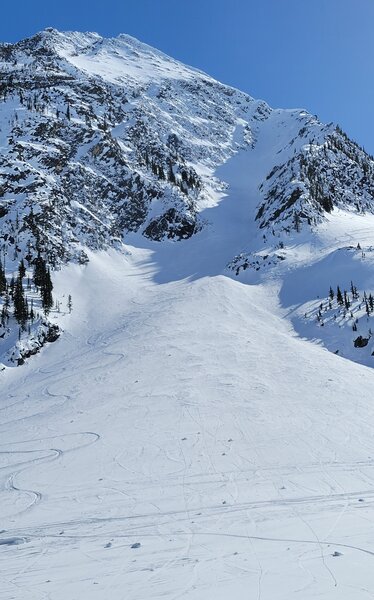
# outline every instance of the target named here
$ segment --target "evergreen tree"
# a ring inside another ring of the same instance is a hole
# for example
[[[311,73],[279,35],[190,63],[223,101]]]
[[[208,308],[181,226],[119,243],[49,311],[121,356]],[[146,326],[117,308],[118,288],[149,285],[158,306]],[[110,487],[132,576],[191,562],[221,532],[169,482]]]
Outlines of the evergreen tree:
[[[7,285],[5,271],[3,266],[0,261],[0,295],[3,295],[6,291]]]
[[[334,299],[334,292],[331,286],[330,285],[329,293],[329,297],[331,301]]]
[[[71,314],[72,310],[72,298],[70,294],[69,293],[68,298],[67,307],[69,311],[69,314]]]
[[[19,276],[15,282],[14,293],[14,316],[23,329],[24,328],[28,317],[28,311],[27,302],[25,298],[22,284],[22,280]]]
[[[373,313],[374,307],[374,300],[372,295],[370,292],[368,300],[371,313],[372,311]]]
[[[51,279],[49,268],[45,274],[44,281],[41,288],[41,293],[42,305],[46,314],[48,314],[53,305],[53,298],[52,294],[53,286]]]
[[[15,280],[13,275],[12,277],[9,284],[9,289],[10,295],[13,299],[14,296]]]
[[[46,263],[39,253],[37,257],[34,262],[34,283],[37,288],[41,288],[42,287],[46,277],[47,268],[46,267]]]
[[[346,309],[348,310],[350,306],[350,301],[349,299],[346,291],[344,291],[344,304]]]
[[[9,312],[10,304],[10,299],[8,291],[6,291],[2,308],[1,315],[1,324],[4,326],[8,323],[10,314]]]
[[[45,274],[43,283],[41,287],[42,305],[46,314],[48,314],[51,309],[53,305],[53,298],[52,293],[53,287],[50,273],[48,268]]]
[[[22,258],[19,264],[18,271],[18,273],[20,278],[22,279],[24,278],[26,274],[26,270],[25,266],[24,261]]]
[[[32,320],[30,321],[34,321],[35,317],[35,315],[33,305],[33,299],[31,299],[31,304],[29,314],[29,318]]]
[[[341,291],[338,285],[336,295],[338,304],[342,305],[343,303],[343,296]]]

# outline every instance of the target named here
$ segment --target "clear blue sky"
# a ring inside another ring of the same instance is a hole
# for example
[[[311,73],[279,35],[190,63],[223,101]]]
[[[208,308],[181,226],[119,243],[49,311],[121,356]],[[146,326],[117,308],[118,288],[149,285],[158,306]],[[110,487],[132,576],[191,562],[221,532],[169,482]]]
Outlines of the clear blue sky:
[[[326,122],[335,121],[369,151],[374,154],[374,0],[110,0],[63,0],[17,0],[2,4],[0,28],[0,39],[11,43],[49,26],[64,30],[96,31],[105,36],[114,36],[121,32],[128,33],[188,64],[198,67],[220,80],[246,91],[256,98],[262,98],[275,107],[305,107]]]

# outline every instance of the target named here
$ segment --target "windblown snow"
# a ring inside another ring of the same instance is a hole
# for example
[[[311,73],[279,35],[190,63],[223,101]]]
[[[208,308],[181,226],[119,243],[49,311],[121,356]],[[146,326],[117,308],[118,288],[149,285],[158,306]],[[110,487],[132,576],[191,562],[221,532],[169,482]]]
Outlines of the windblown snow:
[[[89,262],[58,262],[53,273],[54,295],[65,308],[68,293],[73,299],[73,312],[52,310],[49,319],[63,331],[59,339],[18,368],[8,367],[0,373],[0,546],[1,600],[30,600],[158,600],[248,600],[363,600],[374,596],[374,375],[370,324],[373,317],[363,298],[374,291],[374,216],[371,204],[371,158],[334,130],[302,111],[273,110],[251,99],[263,115],[255,128],[238,108],[224,144],[217,150],[209,137],[203,146],[198,114],[186,115],[197,144],[185,166],[192,167],[202,182],[191,213],[201,226],[178,241],[167,235],[157,239],[143,233],[152,218],[181,193],[169,186],[138,227],[125,228],[113,243],[91,244],[73,228],[48,239],[52,249],[64,242],[69,258],[82,249]],[[55,38],[54,47],[72,68],[116,85],[129,76],[147,85],[207,77],[126,36],[106,41],[96,34],[61,34],[51,30],[42,36]],[[358,185],[358,169],[369,170],[356,196],[342,178],[341,152],[349,163],[351,185]],[[126,124],[117,123],[114,131],[124,152]],[[348,294],[349,306],[336,302],[337,285]],[[299,133],[306,122],[316,131],[313,141]],[[324,186],[333,186],[338,200],[330,206]],[[17,267],[6,238],[9,273]],[[19,207],[28,199],[19,189],[13,198]],[[318,155],[323,164],[322,175],[312,170]],[[369,341],[362,348],[353,344],[358,336]],[[285,201],[298,189],[293,206]],[[138,168],[144,178],[149,178],[144,165]]]

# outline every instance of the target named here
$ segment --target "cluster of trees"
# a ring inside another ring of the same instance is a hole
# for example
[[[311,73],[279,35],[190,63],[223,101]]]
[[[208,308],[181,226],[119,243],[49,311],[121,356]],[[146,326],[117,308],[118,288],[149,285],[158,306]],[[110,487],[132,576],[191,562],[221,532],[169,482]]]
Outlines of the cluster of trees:
[[[366,175],[368,171],[372,171],[372,163],[374,158],[371,154],[367,153],[364,147],[359,145],[350,139],[347,135],[338,124],[335,129],[338,136],[333,135],[329,137],[328,143],[331,149],[335,148],[341,151],[363,168]],[[343,138],[344,142],[343,142],[338,137]]]
[[[351,306],[353,300],[359,300],[360,296],[356,286],[351,282],[350,290],[351,298],[345,289],[343,293],[338,285],[337,287],[336,294],[336,300],[338,305],[344,306],[347,311]],[[358,306],[359,311],[364,303],[367,316],[374,312],[374,298],[372,294],[367,295],[366,291],[363,291],[362,302]],[[333,289],[330,287],[329,293],[330,305],[333,300],[335,295]]]
[[[331,212],[333,209],[333,201],[332,197],[334,190],[325,181],[322,175],[320,158],[301,155],[300,160],[300,171],[301,179],[308,181],[309,192],[312,198],[321,205],[326,212]]]
[[[200,181],[198,176],[194,169],[187,167],[181,167],[173,162],[170,157],[166,160],[166,164],[161,160],[154,157],[150,157],[148,152],[146,151],[143,158],[145,164],[153,173],[158,179],[170,182],[170,183],[179,187],[183,193],[187,194],[189,189],[195,189],[200,187]]]
[[[4,327],[8,322],[12,312],[21,329],[26,330],[28,323],[33,322],[36,316],[33,300],[28,298],[27,291],[31,291],[31,281],[30,277],[26,277],[26,267],[23,259],[21,259],[16,276],[12,276],[8,282],[4,265],[0,263],[0,295],[3,299],[1,314],[1,323]],[[33,281],[35,289],[40,295],[41,305],[47,316],[53,306],[53,298],[52,294],[53,286],[49,268],[46,262],[39,254],[34,263]]]
[[[358,167],[362,170],[364,177],[359,181],[359,174],[357,184],[362,185],[367,178],[374,177],[374,170],[373,157],[366,152],[365,149],[349,139],[347,135],[337,125],[336,132],[330,135],[322,146],[312,146],[312,141],[310,141],[309,152],[302,154],[299,159],[300,171],[300,176],[303,181],[307,182],[310,194],[313,200],[319,203],[326,212],[332,212],[334,205],[334,200],[340,200],[335,185],[329,181],[328,174],[329,168],[331,171],[331,161],[329,158],[329,152],[340,152],[350,160],[356,163]],[[340,176],[342,186],[349,184],[349,180]],[[339,177],[339,173],[335,173],[334,178]]]
[[[367,317],[374,313],[374,296],[370,293],[368,294],[364,291],[361,298],[356,286],[351,280],[349,292],[338,285],[335,291],[330,285],[327,304],[321,303],[317,315],[317,321],[323,326],[323,311],[334,309],[334,302],[336,302],[336,308],[342,308],[344,312],[344,317],[350,310],[350,318],[354,319],[354,315],[352,311],[352,305],[354,301],[358,302],[357,309],[361,310],[363,305],[365,306],[365,310]],[[352,327],[353,331],[357,331],[358,319],[355,319]]]

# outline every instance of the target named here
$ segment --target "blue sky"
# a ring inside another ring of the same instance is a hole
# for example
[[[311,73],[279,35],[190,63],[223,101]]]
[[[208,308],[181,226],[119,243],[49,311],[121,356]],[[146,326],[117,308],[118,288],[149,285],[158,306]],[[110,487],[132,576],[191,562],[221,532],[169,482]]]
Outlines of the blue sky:
[[[256,98],[263,98],[275,107],[305,107],[326,122],[336,121],[358,142],[374,155],[374,0],[191,0],[67,0],[57,2],[42,0],[20,0],[2,5],[2,18],[0,24],[0,39],[11,43],[49,26],[64,30],[69,29],[97,31],[104,36],[113,36],[124,31],[187,63],[200,68],[220,80],[246,91]]]

